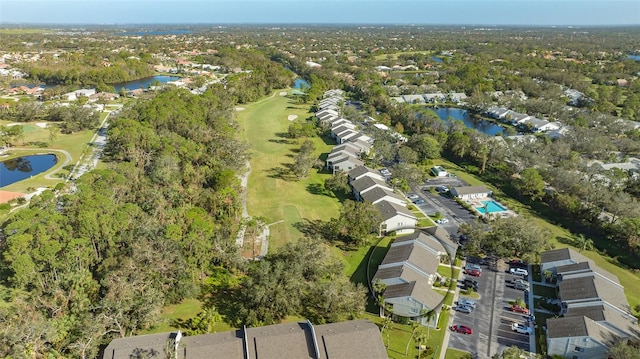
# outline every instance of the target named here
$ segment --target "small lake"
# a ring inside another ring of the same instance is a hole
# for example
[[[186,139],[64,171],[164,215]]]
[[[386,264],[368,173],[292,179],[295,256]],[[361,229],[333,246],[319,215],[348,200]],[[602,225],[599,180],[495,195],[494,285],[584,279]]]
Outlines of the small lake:
[[[434,112],[445,122],[450,116],[456,119],[456,120],[460,120],[464,123],[466,127],[475,129],[483,133],[488,135],[493,136],[504,131],[504,128],[496,124],[487,121],[481,120],[476,120],[472,118],[469,114],[467,110],[460,109],[456,108],[433,108]]]
[[[0,162],[0,188],[31,177],[47,170],[54,166],[57,162],[57,157],[52,154],[48,154],[44,155],[34,155],[18,157]]]
[[[627,55],[628,58],[636,61],[640,61],[640,55]]]
[[[135,90],[141,88],[146,89],[153,83],[157,81],[162,84],[164,84],[170,81],[175,81],[181,78],[177,76],[159,75],[155,76],[121,83],[109,84],[114,87],[117,93],[119,93],[123,87],[127,91]]]
[[[444,62],[443,61],[443,59],[439,57],[435,56],[431,56],[430,59],[435,62],[440,63]]]
[[[294,84],[294,88],[297,89],[303,89],[301,88],[306,87],[310,86],[308,83],[308,82],[301,78],[296,78]]]

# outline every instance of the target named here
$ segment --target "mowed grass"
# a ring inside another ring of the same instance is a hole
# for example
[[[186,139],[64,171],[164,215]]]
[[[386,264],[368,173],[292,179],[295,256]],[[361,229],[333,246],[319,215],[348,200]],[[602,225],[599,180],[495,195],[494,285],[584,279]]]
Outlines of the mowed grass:
[[[270,226],[271,234],[269,244],[270,251],[301,238],[303,234],[296,227],[305,220],[326,220],[339,215],[340,206],[337,199],[325,194],[323,188],[325,179],[331,177],[329,173],[311,169],[310,174],[307,178],[297,179],[290,173],[288,166],[293,163],[296,153],[304,139],[289,139],[285,136],[291,123],[288,119],[288,115],[297,115],[299,119],[304,119],[312,115],[309,111],[310,106],[299,104],[292,99],[280,95],[277,90],[274,95],[254,103],[242,106],[246,109],[237,112],[237,118],[243,130],[241,137],[250,144],[251,154],[251,173],[248,180],[247,199],[247,206],[249,214],[254,217],[263,217],[268,224],[280,221],[284,222]],[[322,154],[329,153],[335,144],[326,142],[318,137],[311,138],[316,148],[313,156],[319,159]]]
[[[142,331],[138,334],[148,334],[159,333],[183,329],[185,328],[179,324],[189,319],[196,317],[201,310],[203,303],[196,299],[186,299],[179,303],[174,305],[170,305],[164,308],[160,318],[162,318],[157,325],[150,329],[145,331]],[[218,332],[227,331],[235,329],[223,321],[220,321],[215,324],[213,328],[213,332]]]
[[[447,348],[445,356],[445,359],[467,359],[472,358],[472,357],[471,353],[451,348]]]
[[[575,236],[567,229],[551,223],[542,218],[528,206],[506,195],[499,189],[484,182],[480,179],[473,175],[465,172],[463,168],[452,162],[442,159],[434,161],[434,164],[441,165],[450,172],[454,172],[457,176],[472,186],[481,185],[485,186],[494,191],[494,195],[498,196],[505,205],[519,214],[527,216],[534,224],[547,229],[551,232],[550,243],[556,248],[563,248],[568,247],[578,251],[577,247],[571,246],[572,240]],[[604,255],[596,251],[583,251],[582,254],[591,259],[601,268],[617,276],[620,282],[624,287],[624,291],[631,308],[633,309],[640,304],[640,271],[634,271],[622,264],[612,257]],[[594,242],[601,242],[605,239],[593,238]]]

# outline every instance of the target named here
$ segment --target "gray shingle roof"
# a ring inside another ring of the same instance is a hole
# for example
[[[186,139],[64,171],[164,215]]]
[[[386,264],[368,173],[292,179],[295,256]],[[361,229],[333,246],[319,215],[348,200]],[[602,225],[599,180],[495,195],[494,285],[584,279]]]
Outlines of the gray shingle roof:
[[[450,254],[454,254],[457,248],[457,245],[449,239],[449,234],[445,229],[436,226],[422,230],[406,235],[397,237],[394,241],[394,243],[401,243],[407,241],[419,240],[426,245],[439,252],[445,250]],[[438,229],[445,233],[438,233],[433,229]],[[437,233],[439,235],[433,235]]]
[[[410,218],[417,218],[407,208],[401,205],[384,200],[375,205],[376,209],[377,209],[384,220],[387,220],[399,214],[405,215]],[[393,193],[386,190],[382,190],[380,187],[369,190],[361,195],[365,201],[374,202],[369,199],[376,197],[376,195],[369,196],[369,193],[380,190],[383,191],[380,193]]]
[[[436,308],[441,302],[444,297],[443,295],[435,291],[424,281],[412,281],[412,282],[387,286],[383,295],[385,300],[396,298],[411,297],[413,298],[430,309]]]
[[[578,337],[587,336],[596,341],[605,345],[616,339],[618,337],[614,333],[605,327],[600,325],[591,319],[584,316],[577,316],[575,317],[551,318],[547,319],[547,336],[550,338],[557,338]]]
[[[362,194],[363,200],[373,203],[387,196],[395,198],[403,202],[403,198],[393,192],[385,189],[379,188],[375,188]],[[381,213],[384,218],[385,214]],[[386,218],[385,219],[391,218],[393,216]]]
[[[386,350],[381,339],[380,332],[377,326],[373,323],[366,320],[357,320],[345,322],[320,325],[315,327],[316,336],[320,353],[320,359],[384,359],[388,358]]]
[[[597,266],[590,260],[587,261],[568,265],[556,267],[556,272],[564,276],[570,275],[595,273],[602,276],[607,279],[617,284],[620,284],[618,278],[610,272],[604,270]]]
[[[379,186],[383,186],[388,188],[386,182],[367,176],[366,176],[352,182],[351,185],[355,191],[359,193],[367,189],[377,185]]]
[[[377,326],[366,319],[337,323],[325,324],[314,327],[307,322],[289,323],[224,332],[181,338],[178,347],[178,359],[243,359],[248,358],[271,359],[292,358],[337,359],[358,358],[386,359],[387,355]],[[140,357],[164,359],[168,357],[165,349],[171,338],[175,338],[176,333],[169,332],[165,333],[115,339],[105,349],[103,359],[127,359]]]
[[[558,261],[571,259],[574,263],[585,262],[590,260],[588,258],[569,248],[563,248],[542,252],[541,255],[541,263],[545,263]]]
[[[456,187],[452,188],[452,192],[454,192],[458,195],[476,194],[480,193],[484,194],[485,193],[490,193],[491,191],[485,187],[483,186],[465,186],[461,187]]]
[[[630,314],[630,309],[622,288],[619,286],[597,276],[590,276],[565,279],[559,285],[559,293],[562,301],[580,301],[595,298],[606,302]]]
[[[435,274],[439,263],[439,258],[434,253],[415,243],[414,243],[391,247],[384,258],[381,264],[383,266],[396,263],[399,264],[404,262],[408,262],[417,268],[428,274]]]

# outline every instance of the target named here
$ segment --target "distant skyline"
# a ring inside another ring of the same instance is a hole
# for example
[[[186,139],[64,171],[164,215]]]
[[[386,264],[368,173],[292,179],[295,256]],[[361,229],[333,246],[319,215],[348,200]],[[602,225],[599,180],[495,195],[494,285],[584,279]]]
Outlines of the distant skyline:
[[[488,25],[507,26],[511,25],[558,26],[607,26],[640,25],[640,0],[427,0],[415,1],[399,0],[243,0],[184,0],[0,0],[0,25],[17,24],[94,24],[101,25],[150,24],[373,24],[458,25]]]

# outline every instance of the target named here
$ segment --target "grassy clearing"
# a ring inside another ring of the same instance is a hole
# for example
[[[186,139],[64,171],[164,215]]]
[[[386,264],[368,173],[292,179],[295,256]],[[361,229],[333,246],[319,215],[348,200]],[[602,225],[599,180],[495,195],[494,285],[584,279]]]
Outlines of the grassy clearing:
[[[445,359],[467,359],[472,358],[472,357],[471,353],[451,348],[447,348],[445,356]]]
[[[286,97],[276,95],[281,91],[276,91],[274,95],[252,104],[245,105],[243,110],[237,113],[238,120],[243,130],[242,137],[251,145],[251,173],[248,181],[247,204],[249,214],[256,217],[262,217],[269,223],[284,221],[271,227],[270,250],[301,238],[303,234],[295,227],[304,220],[326,220],[338,216],[340,207],[338,200],[324,191],[324,179],[331,177],[329,173],[312,169],[308,178],[298,180],[290,173],[288,166],[293,163],[293,157],[303,140],[289,139],[285,135],[291,122],[287,119],[289,115],[297,115],[300,120],[311,116],[308,105],[301,105]],[[314,155],[320,158],[322,154],[328,153],[335,144],[318,137],[311,138],[316,148]]]
[[[0,35],[14,35],[35,34],[39,34],[45,32],[45,30],[44,29],[40,29],[18,28],[20,29],[14,28],[3,28],[5,29],[0,29]]]
[[[165,307],[161,315],[161,319],[156,326],[149,330],[139,333],[142,334],[148,334],[172,331],[179,329],[183,329],[180,325],[181,322],[194,317],[202,310],[203,303],[196,299],[186,299],[180,303]],[[213,332],[218,332],[236,329],[223,322],[217,322],[213,328]]]

